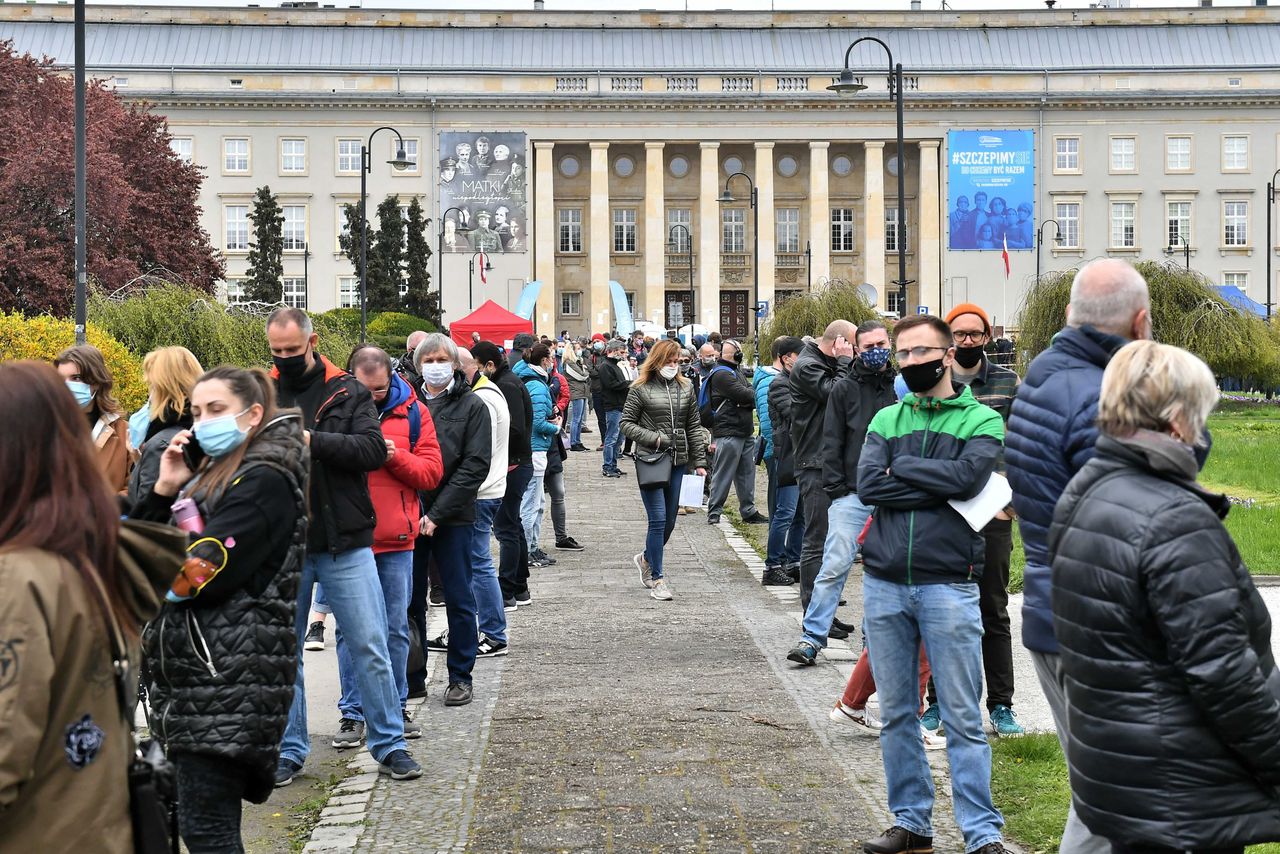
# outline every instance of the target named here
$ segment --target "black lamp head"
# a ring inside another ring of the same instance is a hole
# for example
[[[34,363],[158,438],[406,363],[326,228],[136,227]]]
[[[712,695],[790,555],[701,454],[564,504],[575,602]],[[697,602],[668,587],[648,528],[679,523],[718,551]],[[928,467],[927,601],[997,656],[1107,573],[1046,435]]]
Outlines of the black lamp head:
[[[851,69],[846,68],[840,73],[838,81],[825,88],[831,91],[844,95],[855,94],[868,88],[865,84],[857,82]]]

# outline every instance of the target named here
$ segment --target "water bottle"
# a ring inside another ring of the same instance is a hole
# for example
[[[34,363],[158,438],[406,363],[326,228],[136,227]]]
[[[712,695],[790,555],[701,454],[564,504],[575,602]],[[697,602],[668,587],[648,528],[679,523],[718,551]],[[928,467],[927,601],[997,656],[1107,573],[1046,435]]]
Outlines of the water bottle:
[[[198,534],[203,531],[203,520],[196,502],[189,498],[181,498],[172,505],[171,510],[175,526],[182,530],[192,533]]]

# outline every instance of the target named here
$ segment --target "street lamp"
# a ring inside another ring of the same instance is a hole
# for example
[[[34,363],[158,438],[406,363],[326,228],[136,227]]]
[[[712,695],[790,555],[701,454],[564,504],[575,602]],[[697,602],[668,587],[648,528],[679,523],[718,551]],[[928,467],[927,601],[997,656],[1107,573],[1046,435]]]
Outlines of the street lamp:
[[[690,301],[690,311],[691,317],[689,321],[691,327],[690,340],[692,340],[692,328],[696,321],[696,295],[693,276],[694,266],[691,234],[687,226],[680,224],[674,224],[669,230],[669,241],[674,249],[678,247],[674,235],[677,229],[683,231],[685,240],[688,266]],[[677,332],[679,327],[678,323]]]
[[[76,344],[81,346],[86,340],[87,316],[87,262],[86,117],[86,49],[85,44],[86,0],[76,0],[74,7],[74,67],[75,133],[74,150],[75,166],[74,189],[74,264],[75,270],[74,321]]]
[[[368,242],[367,229],[368,224],[367,209],[367,177],[372,168],[371,151],[373,137],[382,130],[388,130],[396,135],[398,142],[395,157],[387,162],[398,171],[413,167],[413,162],[407,157],[403,139],[400,132],[391,127],[383,126],[372,131],[366,143],[362,143],[361,154],[362,161],[361,176],[361,199],[360,203],[361,225],[360,270],[359,269],[361,315],[360,340],[363,344],[366,339],[367,315],[367,246]]]
[[[473,294],[473,281],[475,270],[475,261],[478,256],[484,258],[484,262],[482,268],[482,273],[490,272],[494,269],[488,259],[488,253],[483,250],[474,252],[469,262],[469,309],[474,309]]]
[[[309,243],[304,242],[303,248],[304,268],[304,299],[309,297],[309,260],[310,254],[309,247]]]
[[[728,176],[725,183],[725,189],[717,200],[721,204],[733,203],[735,199],[730,192],[729,186],[733,179],[740,176],[747,180],[750,188],[749,197],[749,205],[753,212],[753,304],[754,328],[757,344],[759,336],[759,269],[760,265],[759,250],[759,213],[757,189],[751,177],[743,171],[738,171]],[[757,345],[757,359],[759,357]]]
[[[1270,320],[1272,311],[1272,270],[1274,251],[1272,220],[1272,214],[1277,194],[1276,180],[1280,175],[1280,169],[1277,169],[1267,185],[1266,212],[1266,234],[1264,250],[1266,257],[1266,308],[1266,318]]]
[[[1185,267],[1188,272],[1190,269],[1190,254],[1191,248],[1189,242],[1179,229],[1179,232],[1170,236],[1170,244],[1165,250],[1166,255],[1172,255],[1176,251],[1175,247],[1182,245],[1185,260]]]
[[[898,213],[895,224],[896,247],[898,256],[899,278],[894,283],[899,287],[899,315],[905,314],[907,299],[907,287],[911,280],[907,280],[906,263],[905,200],[905,154],[903,108],[903,69],[900,63],[895,64],[890,48],[884,41],[872,36],[864,36],[853,41],[846,50],[844,65],[837,82],[826,88],[841,95],[855,94],[867,88],[865,84],[857,82],[849,65],[852,49],[860,43],[869,41],[880,45],[888,55],[889,71],[893,82],[890,98],[896,104],[896,135],[898,164],[897,177]]]
[[[443,265],[445,228],[449,213],[455,212],[459,215],[459,219],[455,220],[455,234],[466,234],[474,230],[461,221],[463,211],[457,207],[450,207],[443,212],[441,216],[438,243],[438,270],[437,283],[439,298],[439,310],[443,319]]]
[[[1045,226],[1051,223],[1055,226],[1055,232],[1054,241],[1056,245],[1061,246],[1064,241],[1061,231],[1060,223],[1055,219],[1047,219],[1041,222],[1037,230],[1036,245],[1036,276],[1035,281],[1039,282],[1041,275],[1041,255],[1040,250],[1042,242],[1043,232]]]
[[[807,240],[805,246],[805,253],[807,277],[807,284],[806,293],[812,293],[812,278],[811,255],[811,246],[810,241]]]

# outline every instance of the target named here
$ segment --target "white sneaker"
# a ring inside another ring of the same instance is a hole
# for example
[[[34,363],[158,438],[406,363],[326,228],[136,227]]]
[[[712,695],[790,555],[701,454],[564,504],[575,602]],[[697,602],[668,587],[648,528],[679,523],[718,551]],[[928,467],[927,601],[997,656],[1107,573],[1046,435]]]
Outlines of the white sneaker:
[[[656,600],[669,601],[673,599],[673,595],[664,577],[654,580],[651,592],[651,597]]]
[[[946,737],[936,732],[932,732],[921,725],[921,732],[925,749],[929,750],[946,749]]]
[[[847,707],[839,700],[835,706],[829,714],[830,719],[834,722],[851,725],[863,732],[868,734],[877,735],[882,727],[881,722],[874,718],[867,709],[855,710]]]
[[[633,556],[633,563],[639,571],[642,583],[647,588],[654,588],[654,582],[650,567],[642,552]]]

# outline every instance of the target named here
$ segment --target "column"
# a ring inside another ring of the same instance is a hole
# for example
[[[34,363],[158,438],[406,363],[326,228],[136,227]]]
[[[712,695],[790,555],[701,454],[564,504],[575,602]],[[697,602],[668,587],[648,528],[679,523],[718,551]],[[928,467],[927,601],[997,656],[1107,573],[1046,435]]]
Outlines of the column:
[[[556,319],[555,256],[558,225],[554,207],[553,177],[554,173],[553,142],[535,142],[535,171],[534,223],[535,257],[534,277],[542,283],[535,309],[535,330],[551,335],[558,334],[554,328]]]
[[[698,277],[697,306],[698,321],[712,331],[719,330],[720,323],[720,206],[717,200],[720,195],[718,142],[701,142],[700,162],[699,222],[698,229],[699,246],[696,260]]]
[[[776,234],[774,204],[773,142],[756,142],[755,147],[755,178],[757,193],[759,232],[757,236],[759,251],[759,300],[768,302],[770,314],[775,307],[776,247]]]
[[[940,192],[938,156],[940,140],[920,140],[919,232],[917,241],[918,251],[918,303],[928,307],[936,316],[944,313],[941,301],[940,249],[942,242],[940,231]]]
[[[884,141],[868,141],[864,143],[865,155],[864,198],[864,220],[862,249],[865,282],[871,284],[877,291],[877,308],[882,311],[886,310],[885,279],[885,215],[883,154],[885,145]]]
[[[809,177],[809,241],[811,250],[812,280],[815,288],[831,277],[830,257],[830,232],[829,228],[830,210],[828,174],[828,157],[829,141],[813,141],[808,144],[810,148]]]
[[[591,331],[607,332],[612,328],[614,320],[610,305],[609,282],[611,265],[608,154],[609,143],[593,141],[590,145],[591,159],[589,214],[588,232],[589,236],[588,253],[589,287],[587,291],[588,303],[587,314]]]
[[[646,164],[644,235],[645,288],[642,297],[642,309],[647,319],[665,327],[667,323],[665,301],[665,257],[666,251],[664,183],[664,142],[646,142],[645,146]]]

